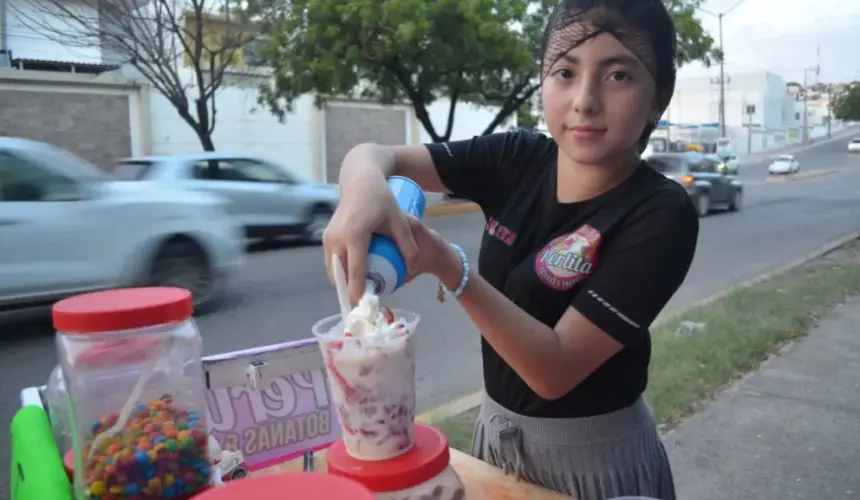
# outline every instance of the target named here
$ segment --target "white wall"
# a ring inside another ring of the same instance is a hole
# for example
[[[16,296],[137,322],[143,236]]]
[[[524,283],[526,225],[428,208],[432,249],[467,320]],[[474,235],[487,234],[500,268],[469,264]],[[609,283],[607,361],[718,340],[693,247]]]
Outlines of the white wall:
[[[299,176],[309,179],[319,177],[314,165],[313,143],[314,127],[324,127],[322,120],[314,120],[313,114],[320,112],[314,108],[313,98],[309,95],[302,97],[295,102],[293,112],[288,114],[283,124],[263,106],[257,104],[256,83],[248,82],[247,88],[223,87],[216,95],[215,100],[217,112],[213,141],[218,150],[256,154],[288,167]],[[200,142],[190,126],[180,118],[172,104],[161,95],[153,91],[150,98],[151,141],[150,154],[175,154],[202,150]],[[464,139],[480,134],[496,114],[495,110],[479,108],[461,103],[457,108],[452,139]],[[434,124],[443,131],[447,119],[448,101],[440,101],[431,105],[429,111]],[[429,136],[422,126],[419,136],[421,142],[430,142]],[[407,140],[412,136],[410,129],[413,123],[410,117],[407,121]],[[182,69],[187,81],[191,81],[190,70]],[[413,112],[411,108],[405,107],[409,114]],[[503,125],[497,130],[504,130],[507,125]],[[324,150],[324,144],[320,142],[319,147]],[[193,88],[189,95],[193,96]]]
[[[461,102],[456,105],[454,124],[452,131],[451,140],[467,139],[481,135],[487,126],[495,117],[498,112],[497,108],[484,108]],[[437,134],[443,134],[447,126],[449,106],[449,100],[441,99],[431,104],[427,109]],[[499,132],[506,131],[510,126],[515,124],[515,113],[507,121],[499,125],[494,131]],[[421,127],[420,139],[422,143],[432,142],[428,133]]]
[[[7,0],[7,24],[8,44],[14,58],[23,58],[82,63],[102,63],[102,53],[97,39],[85,39],[83,31],[76,28],[73,23],[62,21],[60,16],[46,14],[52,12],[60,13],[51,0]],[[91,5],[96,5],[94,1],[89,1],[88,5],[76,4],[71,1],[67,4],[69,9],[75,9],[77,15],[91,17],[97,23],[97,12]],[[74,39],[75,43],[69,41]]]
[[[267,109],[257,104],[257,90],[233,87],[222,87],[215,96],[216,120],[213,141],[218,150],[233,151],[261,156],[291,168],[297,175],[308,178],[313,177],[312,141],[312,128],[311,119],[313,100],[309,95],[295,101],[295,112],[289,115],[284,123],[280,123]],[[151,154],[175,154],[202,150],[199,139],[190,126],[180,118],[174,106],[160,94],[153,92],[150,102],[151,130]],[[190,70],[183,70],[187,79],[191,80]]]
[[[725,117],[727,127],[742,127],[751,119],[752,123],[764,129],[783,129],[790,125],[785,103],[787,94],[784,80],[781,76],[770,73],[762,73],[725,75]],[[678,79],[673,98],[663,118],[674,123],[699,124],[719,122],[720,85],[718,77],[696,77]],[[755,106],[755,112],[750,118],[745,112],[747,105]]]

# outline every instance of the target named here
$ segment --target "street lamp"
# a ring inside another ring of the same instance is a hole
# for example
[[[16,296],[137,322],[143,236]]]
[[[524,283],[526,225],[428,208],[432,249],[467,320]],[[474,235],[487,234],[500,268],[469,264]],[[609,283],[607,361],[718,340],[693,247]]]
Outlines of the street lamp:
[[[719,119],[721,129],[721,133],[722,137],[726,137],[725,108],[725,88],[724,65],[725,55],[723,49],[723,18],[747,0],[739,0],[729,8],[722,12],[718,13],[714,13],[704,9],[698,8],[700,12],[716,17],[719,23],[719,47],[721,52],[720,69],[720,82]]]

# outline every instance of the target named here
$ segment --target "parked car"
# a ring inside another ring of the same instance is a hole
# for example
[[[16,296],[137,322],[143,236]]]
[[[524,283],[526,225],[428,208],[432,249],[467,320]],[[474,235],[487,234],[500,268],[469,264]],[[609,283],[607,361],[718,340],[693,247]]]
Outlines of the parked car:
[[[705,216],[715,209],[727,209],[733,211],[741,210],[743,199],[743,184],[736,178],[726,173],[725,168],[720,168],[721,162],[712,155],[704,155],[694,152],[684,153],[662,153],[651,156],[646,162],[655,169],[684,186],[694,201],[700,216]]]
[[[856,138],[852,140],[851,140],[848,145],[848,152],[851,153],[860,153],[860,138]]]
[[[799,163],[793,155],[781,155],[776,157],[768,167],[768,173],[772,175],[781,175],[798,173],[800,170]]]
[[[70,153],[46,144],[24,139],[0,138],[0,311],[45,304],[72,294],[110,288],[145,285],[177,286],[191,290],[197,309],[208,305],[237,273],[245,259],[245,240],[240,227],[227,212],[227,203],[210,195],[155,187],[148,183],[133,184],[113,181],[103,171]]]
[[[301,180],[287,170],[264,159],[252,156],[209,152],[183,155],[121,159],[114,172],[115,179],[133,181],[152,181],[184,189],[212,193],[229,201],[231,212],[245,229],[248,237],[268,239],[283,236],[298,236],[310,242],[319,242],[339,200],[339,194],[336,186]]]

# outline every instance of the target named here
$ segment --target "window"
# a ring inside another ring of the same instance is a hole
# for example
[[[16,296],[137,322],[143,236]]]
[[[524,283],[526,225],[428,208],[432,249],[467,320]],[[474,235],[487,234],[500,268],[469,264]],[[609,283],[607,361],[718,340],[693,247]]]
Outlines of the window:
[[[144,180],[152,172],[153,162],[145,160],[131,160],[119,162],[112,172],[112,176],[113,180],[126,181]]]
[[[10,202],[71,201],[81,199],[79,187],[74,180],[51,171],[18,154],[7,151],[0,151],[0,200]]]
[[[251,67],[256,67],[265,66],[267,62],[263,54],[265,45],[267,42],[264,40],[257,39],[249,41],[242,49],[243,53],[244,65]]]
[[[268,163],[252,159],[218,159],[214,160],[203,160],[194,165],[193,176],[198,179],[223,180],[245,182],[284,183],[293,183],[291,176],[281,169]]]
[[[708,158],[699,158],[690,162],[690,171],[697,173],[716,173],[718,163],[715,161]]]

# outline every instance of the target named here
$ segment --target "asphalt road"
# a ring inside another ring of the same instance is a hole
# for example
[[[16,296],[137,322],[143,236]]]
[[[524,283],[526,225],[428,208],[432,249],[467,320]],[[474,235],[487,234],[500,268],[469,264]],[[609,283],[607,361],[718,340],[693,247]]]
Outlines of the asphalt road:
[[[860,155],[847,155],[847,137],[795,153],[803,170],[840,169],[838,173],[814,179],[782,183],[765,183],[766,164],[763,160],[742,165],[741,177],[748,185],[742,212],[711,215],[703,220],[696,258],[687,280],[667,308],[677,309],[741,281],[799,258],[842,234],[860,229]],[[196,320],[205,338],[207,355],[312,336],[309,329],[314,321],[337,311],[336,296],[324,276],[320,248],[288,246],[253,250],[247,269],[221,308]],[[418,375],[419,412],[481,388],[478,334],[456,304],[439,305],[435,299],[435,281],[423,277],[393,296],[392,305],[419,311],[423,319],[419,328]],[[23,386],[44,384],[55,362],[55,350],[46,312],[38,311],[23,318],[0,317],[0,414],[7,423],[18,406],[18,393]],[[484,221],[480,213],[432,218],[429,223],[452,241],[462,246],[475,260]],[[8,471],[8,451],[0,451],[0,470]],[[5,484],[0,480],[0,496],[6,497]]]

